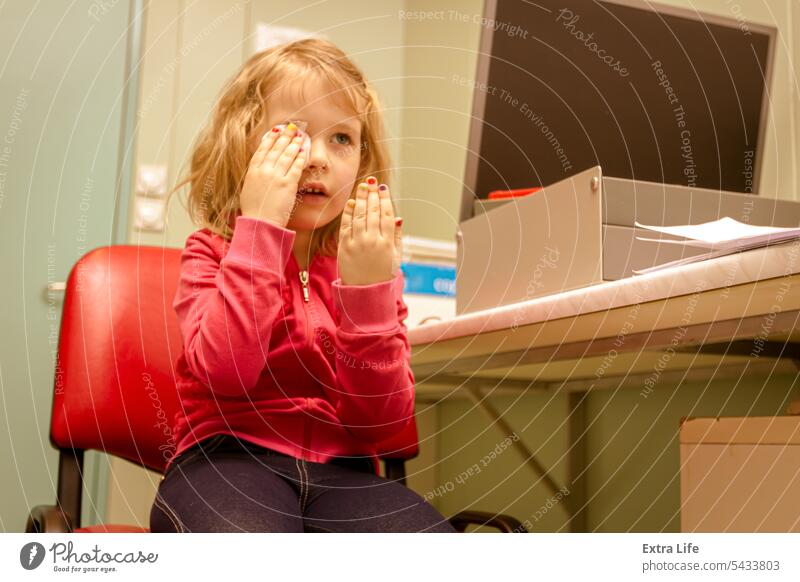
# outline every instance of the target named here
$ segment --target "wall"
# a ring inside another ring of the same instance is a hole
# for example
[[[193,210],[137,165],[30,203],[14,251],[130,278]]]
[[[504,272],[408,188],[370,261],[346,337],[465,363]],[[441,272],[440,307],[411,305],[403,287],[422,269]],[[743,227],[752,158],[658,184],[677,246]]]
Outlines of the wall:
[[[90,249],[125,241],[124,231],[119,238],[114,218],[120,216],[118,200],[127,198],[127,188],[118,186],[131,165],[127,153],[134,138],[126,125],[137,84],[137,75],[128,58],[139,21],[132,2],[120,2],[93,16],[87,9],[88,3],[34,3],[15,1],[0,4],[0,52],[4,56],[0,72],[0,235],[4,283],[0,289],[0,399],[2,403],[0,425],[0,532],[23,532],[30,508],[54,503],[59,454],[49,442],[50,424],[63,293],[55,285],[65,280],[75,262]],[[104,505],[103,454],[88,452],[85,458],[83,518],[97,520],[97,508]]]
[[[473,21],[473,16],[483,14],[483,0],[452,1],[431,3],[420,0],[408,0],[404,15],[406,48],[402,151],[404,196],[407,200],[408,234],[453,241],[457,229],[472,105],[472,91],[453,81],[453,77],[474,79],[481,28],[480,24]],[[423,19],[416,15],[430,11],[441,12],[441,18]],[[466,23],[458,16],[466,16]]]

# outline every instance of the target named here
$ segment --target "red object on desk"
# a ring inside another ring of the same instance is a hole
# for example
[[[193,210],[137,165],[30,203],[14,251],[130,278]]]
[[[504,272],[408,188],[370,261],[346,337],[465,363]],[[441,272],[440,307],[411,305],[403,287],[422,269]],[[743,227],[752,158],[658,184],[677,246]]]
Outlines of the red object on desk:
[[[517,197],[525,196],[536,192],[542,189],[542,187],[537,187],[533,188],[529,188],[506,190],[498,190],[490,192],[488,196],[489,200]]]

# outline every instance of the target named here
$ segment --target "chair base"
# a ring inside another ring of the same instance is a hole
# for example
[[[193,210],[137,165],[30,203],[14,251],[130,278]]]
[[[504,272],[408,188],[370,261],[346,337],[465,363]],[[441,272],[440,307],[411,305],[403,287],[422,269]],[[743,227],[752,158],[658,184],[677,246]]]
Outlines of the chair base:
[[[504,533],[529,533],[526,527],[517,519],[507,515],[480,511],[463,511],[455,515],[449,519],[450,522],[457,531],[463,533],[469,525],[487,526],[495,528]]]

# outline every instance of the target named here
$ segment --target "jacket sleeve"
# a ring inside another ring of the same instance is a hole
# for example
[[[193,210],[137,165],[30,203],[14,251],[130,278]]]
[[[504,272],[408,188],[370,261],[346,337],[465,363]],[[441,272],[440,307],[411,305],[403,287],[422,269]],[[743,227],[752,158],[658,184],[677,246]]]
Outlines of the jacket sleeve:
[[[254,386],[265,367],[272,327],[283,306],[282,297],[283,273],[292,250],[295,232],[272,223],[250,218],[238,217],[227,254],[220,261],[212,246],[212,236],[206,231],[199,231],[188,238],[181,260],[180,280],[174,303],[183,335],[185,360],[192,374],[219,396],[241,396]]]
[[[391,437],[402,430],[413,416],[414,400],[414,377],[410,367],[410,347],[406,335],[407,329],[404,322],[409,311],[402,297],[404,279],[401,270],[393,280],[369,285],[344,285],[339,278],[332,283],[335,317],[337,324],[336,341],[337,347],[336,361],[337,385],[332,395],[340,421],[355,437],[368,442],[377,443]]]

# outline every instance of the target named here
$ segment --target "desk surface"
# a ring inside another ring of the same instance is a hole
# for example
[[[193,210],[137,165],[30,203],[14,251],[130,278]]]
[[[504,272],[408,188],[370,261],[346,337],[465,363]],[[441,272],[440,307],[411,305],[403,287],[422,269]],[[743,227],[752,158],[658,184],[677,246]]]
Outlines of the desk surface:
[[[686,380],[745,373],[773,374],[797,372],[793,362],[785,357],[800,337],[800,241],[796,241],[583,288],[459,316],[448,320],[429,323],[407,330],[412,350],[412,365],[421,397],[435,384],[452,386],[468,380],[478,386],[502,383],[507,387],[546,387],[556,385],[575,390],[618,386],[621,380],[641,386],[642,374],[651,374],[656,369],[662,382],[671,375]]]

